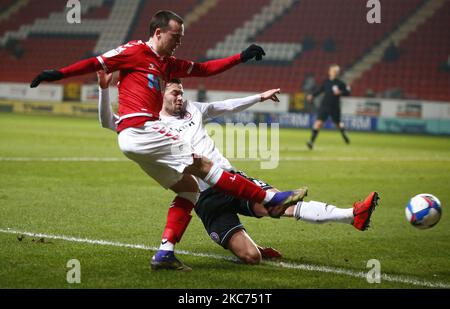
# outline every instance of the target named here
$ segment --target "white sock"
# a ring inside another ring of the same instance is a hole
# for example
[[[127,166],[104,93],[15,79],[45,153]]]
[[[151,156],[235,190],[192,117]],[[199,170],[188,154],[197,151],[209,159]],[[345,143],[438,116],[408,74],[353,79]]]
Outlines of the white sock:
[[[159,250],[172,251],[174,251],[175,244],[174,244],[170,242],[166,239],[162,239],[161,244],[159,248]]]
[[[340,222],[350,224],[353,222],[353,208],[342,209],[332,205],[328,205],[325,203],[315,201],[303,202],[305,201],[297,203],[294,209],[294,217],[298,220],[306,221],[312,223]]]
[[[205,178],[202,180],[206,183],[212,187],[218,182],[223,173],[223,171],[217,164],[213,164],[209,172]]]
[[[272,199],[276,192],[272,191],[266,191],[266,194],[264,198],[263,203],[264,204],[268,202]]]
[[[177,194],[177,196],[185,199],[189,201],[195,206],[199,198],[200,194],[201,193],[195,192],[181,192]]]

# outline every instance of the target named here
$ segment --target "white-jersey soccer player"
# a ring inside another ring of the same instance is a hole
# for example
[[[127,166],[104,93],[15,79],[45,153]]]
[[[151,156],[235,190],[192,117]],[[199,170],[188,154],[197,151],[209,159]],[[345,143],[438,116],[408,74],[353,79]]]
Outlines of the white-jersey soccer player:
[[[259,102],[269,100],[278,101],[277,94],[280,89],[272,89],[263,93],[241,98],[209,103],[202,103],[183,100],[183,87],[180,80],[174,78],[166,87],[164,95],[163,107],[160,113],[161,120],[172,130],[191,143],[195,152],[201,154],[216,163],[222,168],[229,171],[235,170],[231,164],[221,153],[208,133],[204,125],[208,119],[220,116],[226,113],[234,113],[242,111]],[[211,192],[207,184],[198,179],[201,190],[200,199],[196,207],[196,212],[202,220],[208,232],[215,241],[232,252],[243,261],[247,263],[258,263],[263,255],[276,256],[276,252],[271,249],[266,250],[256,245],[246,232],[236,215],[229,217],[230,210],[224,207],[220,208],[213,205],[203,207],[202,203],[224,203],[222,198],[223,193]],[[240,211],[256,217],[270,216],[277,217],[282,215],[313,223],[338,222],[352,224],[359,230],[365,230],[369,223],[371,214],[378,200],[377,194],[373,191],[364,202],[355,202],[353,208],[342,209],[322,202],[312,201],[302,201],[293,206],[280,210],[276,213],[270,213],[263,205],[256,203],[250,204],[250,212]],[[99,77],[100,82],[99,97],[99,119],[103,127],[115,130],[115,121],[117,117],[112,111],[109,98],[108,81],[112,78],[100,72]],[[220,210],[228,214],[227,220],[220,221]],[[230,203],[235,204],[234,209],[241,207],[237,199],[229,199]],[[276,191],[276,189],[260,181],[263,187]],[[209,216],[208,212],[215,212],[214,216]],[[211,223],[211,219],[219,222],[217,224]],[[228,226],[222,227],[221,223]]]

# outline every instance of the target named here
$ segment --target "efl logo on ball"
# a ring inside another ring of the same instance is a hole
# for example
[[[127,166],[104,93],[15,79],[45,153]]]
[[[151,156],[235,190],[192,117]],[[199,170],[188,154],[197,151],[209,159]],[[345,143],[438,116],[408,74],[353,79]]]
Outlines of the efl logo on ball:
[[[436,225],[439,221],[442,213],[441,204],[438,198],[431,194],[423,193],[425,194],[419,194],[413,197],[409,202],[405,210],[407,220],[415,227],[421,229],[425,229],[430,228]]]

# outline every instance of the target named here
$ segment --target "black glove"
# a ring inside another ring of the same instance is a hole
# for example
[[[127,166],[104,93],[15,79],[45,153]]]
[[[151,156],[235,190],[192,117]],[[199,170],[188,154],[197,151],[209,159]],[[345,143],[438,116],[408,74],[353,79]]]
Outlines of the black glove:
[[[262,60],[262,58],[265,54],[265,53],[262,47],[261,47],[257,45],[253,44],[248,47],[248,48],[241,52],[240,56],[242,62],[246,62],[251,59],[254,58],[258,61]]]
[[[35,88],[36,87],[43,81],[54,81],[59,80],[63,78],[63,73],[57,70],[44,70],[38,75],[34,78],[30,85],[31,88]]]

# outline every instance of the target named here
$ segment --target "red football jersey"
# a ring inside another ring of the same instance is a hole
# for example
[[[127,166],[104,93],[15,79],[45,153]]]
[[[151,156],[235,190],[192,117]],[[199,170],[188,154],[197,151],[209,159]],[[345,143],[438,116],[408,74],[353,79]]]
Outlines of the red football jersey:
[[[139,41],[131,41],[96,58],[106,72],[120,71],[118,87],[119,93],[119,119],[118,130],[119,132],[127,127],[142,125],[149,118],[159,118],[159,113],[162,108],[163,100],[163,92],[166,82],[173,78],[180,78],[190,76],[204,77],[220,73],[232,67],[240,62],[240,54],[226,58],[208,61],[203,63],[196,63],[171,57],[161,57],[152,49],[148,43]],[[72,71],[69,68],[68,75]]]
[[[124,119],[137,116],[159,117],[159,113],[162,107],[163,97],[162,91],[166,82],[174,77],[188,76],[193,67],[193,62],[177,59],[173,57],[160,57],[152,50],[147,43],[140,41],[131,41],[113,50],[107,52],[97,58],[106,72],[120,71],[118,86],[119,94],[119,122]]]

